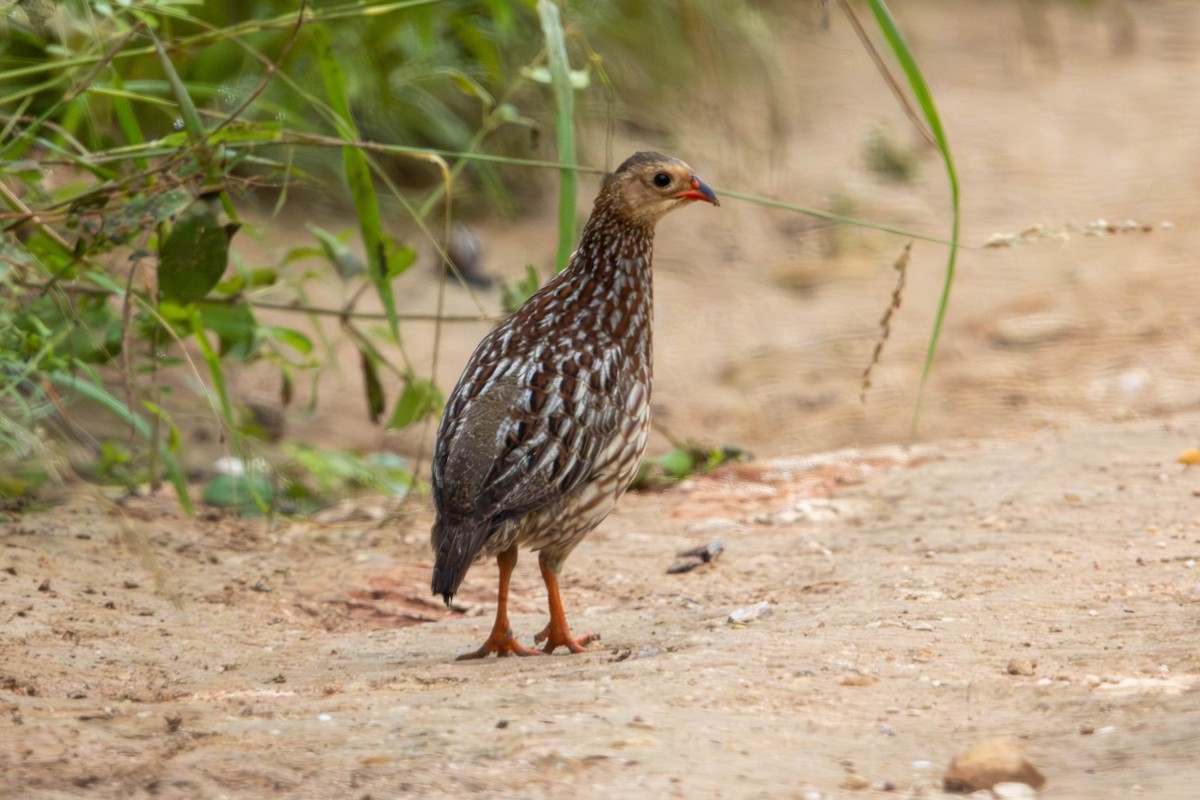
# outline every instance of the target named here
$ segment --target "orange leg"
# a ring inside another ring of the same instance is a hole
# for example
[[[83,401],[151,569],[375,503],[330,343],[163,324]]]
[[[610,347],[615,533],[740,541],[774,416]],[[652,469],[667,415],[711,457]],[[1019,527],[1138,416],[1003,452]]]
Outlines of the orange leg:
[[[507,616],[507,601],[511,575],[517,563],[518,555],[516,544],[498,555],[497,560],[499,567],[499,584],[497,613],[492,631],[481,647],[476,650],[458,656],[456,660],[464,660],[482,658],[492,653],[500,657],[513,655],[524,656],[543,655],[541,650],[524,648],[515,640]]]
[[[561,645],[574,653],[587,653],[586,645],[590,642],[600,640],[599,633],[589,632],[577,638],[571,636],[562,602],[556,574],[550,569],[543,553],[539,557],[539,564],[542,576],[548,591],[550,619],[545,629],[535,636],[535,643],[540,644],[544,641],[545,645],[542,651],[548,654]]]

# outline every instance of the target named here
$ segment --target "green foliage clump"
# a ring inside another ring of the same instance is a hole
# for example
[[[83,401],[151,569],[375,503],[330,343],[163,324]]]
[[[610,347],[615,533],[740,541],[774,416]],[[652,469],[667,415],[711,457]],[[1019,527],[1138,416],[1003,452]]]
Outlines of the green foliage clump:
[[[501,212],[510,210],[512,177],[554,166],[560,179],[559,262],[574,234],[574,142],[578,120],[603,102],[603,117],[669,138],[665,100],[693,107],[670,89],[670,78],[702,65],[740,92],[736,66],[745,61],[763,77],[773,140],[781,140],[765,19],[751,3],[571,3],[562,19],[553,0],[490,0],[204,3],[187,0],[31,0],[13,5],[0,23],[0,461],[5,467],[45,456],[44,433],[55,428],[78,434],[69,412],[80,399],[118,420],[127,435],[93,444],[94,474],[123,483],[171,481],[183,506],[190,507],[181,433],[170,411],[172,396],[188,386],[208,403],[229,452],[246,464],[254,459],[253,426],[234,403],[229,379],[244,367],[275,371],[282,407],[292,402],[295,382],[332,360],[324,325],[331,324],[356,348],[369,419],[401,428],[436,416],[443,400],[438,388],[407,361],[395,292],[418,258],[415,243],[397,238],[387,223],[398,217],[431,245],[447,239],[433,229],[466,197],[481,197]],[[313,225],[283,258],[246,257],[239,243],[277,224],[279,212],[298,193],[314,202],[356,212],[351,236]],[[949,154],[931,97],[881,0],[868,2],[905,72],[954,181]],[[294,261],[322,257],[349,298],[342,307],[313,306],[306,286],[323,275],[296,268]],[[653,120],[616,107],[616,97],[656,91]],[[551,124],[561,163],[533,157]],[[537,282],[535,273],[508,301],[530,294]],[[268,312],[303,320],[287,324],[265,321]],[[376,310],[359,307],[364,298],[376,300]],[[611,80],[606,62],[622,68]]]
[[[898,183],[910,183],[916,175],[918,163],[915,152],[905,148],[882,130],[876,129],[869,137],[863,149],[867,166],[872,172],[888,180]]]

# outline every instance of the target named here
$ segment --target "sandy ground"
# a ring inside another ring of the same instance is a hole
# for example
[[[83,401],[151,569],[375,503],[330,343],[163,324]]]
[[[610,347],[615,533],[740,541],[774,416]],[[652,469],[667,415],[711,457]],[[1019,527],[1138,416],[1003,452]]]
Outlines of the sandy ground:
[[[908,451],[892,448],[738,466],[665,492],[635,496],[574,554],[563,583],[576,630],[596,629],[604,638],[588,655],[455,663],[452,656],[478,644],[490,624],[495,567],[476,566],[461,597],[467,613],[457,620],[428,600],[427,512],[379,530],[366,523],[183,521],[166,502],[138,501],[122,517],[144,534],[184,605],[175,609],[141,568],[120,561],[121,519],[84,494],[51,514],[32,515],[6,528],[0,588],[4,638],[0,796],[23,797],[531,797],[835,797],[852,773],[868,786],[854,796],[930,796],[949,758],[967,743],[998,734],[1018,735],[1048,781],[1042,797],[1190,797],[1195,788],[1200,661],[1194,640],[1200,605],[1200,475],[1172,462],[1200,436],[1200,415],[1044,434],[1013,442],[970,442]],[[544,589],[527,562],[514,580],[514,630],[527,641],[543,624]],[[666,574],[678,551],[720,538],[727,546],[720,560],[686,573]],[[743,625],[729,623],[731,610],[766,602],[771,612]]]
[[[571,556],[563,581],[573,626],[603,633],[589,655],[457,664],[451,659],[483,639],[494,607],[494,565],[476,566],[453,613],[428,597],[428,510],[364,499],[313,520],[239,521],[208,512],[184,520],[167,497],[131,501],[119,510],[87,487],[69,487],[55,508],[5,519],[0,530],[0,797],[286,797],[597,796],[777,798],[933,796],[948,758],[971,742],[1001,733],[1020,737],[1047,781],[1042,798],[1195,797],[1200,661],[1194,641],[1200,607],[1200,475],[1175,463],[1182,450],[1200,445],[1199,145],[1193,112],[1200,105],[1200,5],[1149,0],[1138,3],[932,3],[904,9],[902,22],[934,87],[962,175],[965,242],[1042,226],[1041,234],[1012,248],[964,250],[942,346],[913,446],[909,422],[944,263],[944,248],[921,241],[914,247],[905,299],[866,405],[857,395],[904,238],[834,229],[741,202],[687,210],[662,223],[656,262],[656,419],[677,437],[745,446],[761,458],[662,492],[633,496]],[[699,108],[700,123],[671,143],[620,138],[616,152],[651,144],[683,155],[713,185],[851,213],[937,236],[947,231],[945,176],[920,146],[854,38],[838,20],[827,34],[796,20],[781,28],[781,91],[789,100],[787,137],[765,142],[754,107]],[[364,425],[353,366],[324,382],[340,398],[294,426],[323,444],[411,451],[417,439]],[[554,251],[550,206],[516,226],[478,221],[490,271],[512,277]],[[865,168],[864,143],[881,130],[915,152],[919,170],[912,184],[890,184]],[[544,591],[528,554],[513,580],[514,627],[526,641],[544,624]],[[446,328],[437,377],[450,385],[484,326]],[[720,539],[727,548],[716,564],[667,575],[680,550]],[[415,271],[400,300],[412,312],[433,308],[435,284]],[[429,367],[430,329],[407,325],[405,347],[419,374]],[[274,400],[271,376],[250,371],[234,382],[242,399]],[[740,626],[727,622],[730,611],[767,602],[771,613]],[[161,567],[164,587],[128,544],[140,539]],[[266,238],[255,244],[269,263],[295,242]],[[1082,229],[1100,219],[1138,229],[1090,236]],[[474,298],[452,289],[448,311],[476,311]],[[205,464],[212,455],[197,443],[188,451]]]

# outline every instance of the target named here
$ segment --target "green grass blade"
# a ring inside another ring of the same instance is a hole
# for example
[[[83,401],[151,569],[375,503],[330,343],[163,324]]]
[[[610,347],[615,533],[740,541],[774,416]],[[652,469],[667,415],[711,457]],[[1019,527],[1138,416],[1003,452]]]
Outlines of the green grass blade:
[[[558,207],[558,245],[556,259],[556,271],[565,270],[574,247],[577,182],[577,176],[574,166],[577,160],[573,124],[573,90],[570,83],[570,70],[559,10],[552,0],[538,0],[537,6],[546,45],[548,64],[556,102],[555,130],[559,161],[569,167],[560,170],[560,185]]]
[[[241,438],[236,429],[232,405],[228,393],[220,358],[209,342],[199,309],[192,305],[189,309],[189,317],[193,335],[209,371],[218,400],[221,417],[230,435],[235,451],[242,456]]]
[[[153,432],[147,421],[134,412],[100,385],[73,374],[58,372],[47,372],[46,377],[54,384],[91,400],[107,410],[132,428],[141,437],[148,441],[153,441]],[[158,444],[158,454],[164,466],[167,476],[175,490],[179,502],[187,514],[193,514],[195,510],[188,493],[187,479],[181,466],[178,461],[166,446]]]
[[[719,187],[713,187],[722,200],[728,198],[740,200],[764,207],[785,210],[832,222],[899,235],[908,238],[946,245],[953,245],[950,240],[920,233],[858,217],[847,216],[767,198],[757,195]],[[960,248],[969,246],[958,244]]]
[[[112,85],[120,93],[113,98],[113,105],[119,127],[127,143],[131,145],[144,145],[146,141],[134,111],[129,97],[122,92],[123,86],[121,76],[113,69]],[[136,168],[142,172],[149,172],[149,160],[141,157],[136,157],[132,160]]]
[[[344,166],[360,226],[368,265],[368,271],[383,304],[393,338],[399,339],[399,329],[395,309],[395,300],[387,273],[384,242],[379,203],[366,154],[359,148],[348,145],[342,148]],[[316,39],[319,65],[325,87],[336,122],[339,136],[348,143],[358,141],[360,137],[352,115],[342,70],[333,52],[330,36],[323,28],[315,27],[310,30]]]
[[[941,153],[951,190],[952,224],[946,274],[934,324],[927,349],[918,394],[917,415],[932,365],[947,309],[954,277],[959,244],[960,214],[959,184],[951,153],[931,91],[884,0],[867,0],[878,25],[906,76],[917,102]]]
[[[189,138],[194,144],[199,145],[204,142],[206,132],[196,107],[192,100],[187,87],[175,68],[165,47],[158,38],[154,36],[153,40],[161,64],[179,108],[184,128]]]

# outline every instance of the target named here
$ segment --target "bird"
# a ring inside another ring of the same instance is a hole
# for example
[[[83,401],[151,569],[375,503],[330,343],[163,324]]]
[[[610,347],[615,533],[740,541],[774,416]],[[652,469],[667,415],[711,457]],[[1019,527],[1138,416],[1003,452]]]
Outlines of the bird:
[[[494,555],[499,567],[498,603],[492,631],[482,645],[457,659],[550,654],[559,647],[582,654],[598,634],[571,635],[557,580],[562,564],[582,539],[608,516],[636,473],[649,434],[652,379],[652,261],[655,226],[665,214],[698,200],[719,206],[715,192],[682,160],[655,152],[636,152],[604,178],[588,220],[567,266],[479,342],[445,405],[434,447],[431,484],[436,517],[430,535],[435,558],[430,589],[449,606],[473,562]],[[541,649],[523,647],[514,636],[507,615],[509,584],[521,547],[538,552],[539,568],[548,593],[549,623],[533,640]]]

